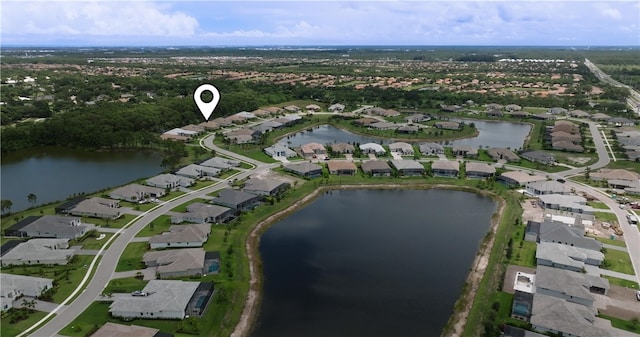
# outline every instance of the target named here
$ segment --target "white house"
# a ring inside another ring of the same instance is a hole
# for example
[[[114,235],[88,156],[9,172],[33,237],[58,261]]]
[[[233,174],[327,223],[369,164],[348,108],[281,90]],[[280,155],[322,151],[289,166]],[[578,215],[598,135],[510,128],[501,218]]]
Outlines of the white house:
[[[114,297],[114,302],[109,306],[109,311],[113,317],[119,317],[127,319],[139,318],[154,319],[184,319],[186,314],[187,305],[199,286],[200,282],[190,282],[174,280],[152,280],[141,290],[149,296],[122,296]]]

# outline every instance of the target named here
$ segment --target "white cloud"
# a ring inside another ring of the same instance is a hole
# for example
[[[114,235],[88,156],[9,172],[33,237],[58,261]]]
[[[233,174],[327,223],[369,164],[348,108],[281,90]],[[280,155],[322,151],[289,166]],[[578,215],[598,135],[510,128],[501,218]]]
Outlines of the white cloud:
[[[70,2],[3,2],[2,7],[2,32],[3,36],[19,35],[58,35],[121,36],[189,36],[195,34],[199,26],[197,20],[191,16],[182,12],[174,11],[168,6],[139,1],[129,2]]]
[[[616,20],[620,20],[622,19],[622,15],[620,11],[618,9],[612,8],[607,4],[596,4],[596,10],[600,12],[603,16]]]

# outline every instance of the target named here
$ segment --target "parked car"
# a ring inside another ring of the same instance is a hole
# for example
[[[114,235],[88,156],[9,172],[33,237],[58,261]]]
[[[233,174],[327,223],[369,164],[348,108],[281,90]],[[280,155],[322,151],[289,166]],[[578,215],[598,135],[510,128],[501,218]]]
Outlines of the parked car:
[[[640,300],[640,291],[636,291],[636,297],[639,302]]]
[[[132,296],[147,296],[148,294],[148,293],[143,291],[137,290],[131,293]]]

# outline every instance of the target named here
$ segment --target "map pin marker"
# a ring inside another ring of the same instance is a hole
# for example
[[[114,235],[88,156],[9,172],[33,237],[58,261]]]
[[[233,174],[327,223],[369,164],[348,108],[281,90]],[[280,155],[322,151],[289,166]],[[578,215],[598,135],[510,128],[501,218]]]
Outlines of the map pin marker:
[[[193,98],[203,116],[206,122],[209,119],[220,100],[220,96],[219,92],[216,87],[210,84],[203,84],[195,90]],[[211,91],[213,98],[210,102],[204,102],[201,97],[201,94],[205,91]]]

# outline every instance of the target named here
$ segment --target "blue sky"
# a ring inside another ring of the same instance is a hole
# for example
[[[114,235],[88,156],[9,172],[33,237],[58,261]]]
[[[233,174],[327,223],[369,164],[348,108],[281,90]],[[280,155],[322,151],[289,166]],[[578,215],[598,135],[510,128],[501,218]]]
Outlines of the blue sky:
[[[25,1],[3,0],[0,4],[0,45],[59,46],[200,46],[325,45],[533,45],[556,46],[640,46],[640,1],[529,1],[525,0],[493,1],[280,1]]]

